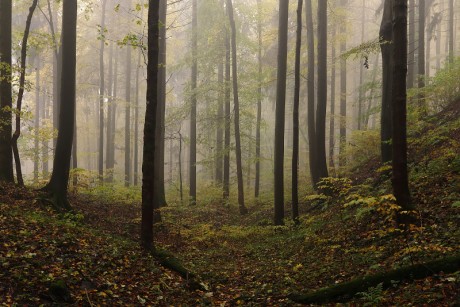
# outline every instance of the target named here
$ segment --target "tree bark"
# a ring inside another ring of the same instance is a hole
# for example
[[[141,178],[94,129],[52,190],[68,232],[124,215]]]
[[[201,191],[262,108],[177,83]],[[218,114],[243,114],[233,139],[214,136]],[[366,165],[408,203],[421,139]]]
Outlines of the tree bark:
[[[106,6],[107,0],[101,0],[102,2],[101,12],[100,39],[99,62],[99,80],[100,84],[99,91],[99,125],[98,156],[98,166],[99,180],[103,183],[104,159],[104,110],[105,88],[105,82],[104,61],[105,39],[105,16]]]
[[[159,1],[155,0],[149,0],[148,21],[148,52],[146,109],[144,129],[143,163],[142,168],[143,175],[142,182],[142,207],[141,230],[141,245],[145,250],[154,251],[153,234],[154,209],[155,169],[158,162],[155,159],[157,122],[158,96],[158,86],[159,82],[158,75],[159,53]]]
[[[114,101],[113,92],[114,88],[113,83],[114,76],[113,69],[113,41],[110,44],[109,58],[108,77],[108,86],[107,93],[108,91],[107,114],[106,141],[106,162],[107,182],[113,182],[113,172],[112,153],[113,149],[112,138],[113,131],[112,130],[113,112],[113,107]]]
[[[125,100],[126,104],[125,111],[125,142],[124,155],[125,159],[124,163],[125,171],[125,185],[126,187],[130,186],[132,173],[131,170],[131,139],[130,135],[131,117],[131,69],[132,71],[131,64],[132,61],[131,56],[132,51],[130,45],[126,45],[126,60],[125,83]],[[131,0],[129,0],[127,8],[131,8]]]
[[[300,76],[302,29],[302,12],[303,0],[298,0],[297,13],[297,26],[296,39],[295,62],[295,73],[294,71],[295,79],[294,91],[293,112],[293,142],[292,165],[292,218],[295,223],[299,223],[298,194],[298,177],[299,155],[299,115],[300,93]]]
[[[313,13],[311,0],[305,0],[306,23],[307,31],[308,66],[307,85],[308,115],[308,128],[309,160],[310,172],[313,186],[316,190],[316,185],[319,180],[318,170],[316,166],[317,162],[316,136],[315,117],[315,62],[314,39]]]
[[[331,70],[331,95],[330,99],[331,103],[330,110],[330,114],[329,137],[329,166],[333,171],[334,167],[334,158],[335,136],[335,114],[336,82],[336,67],[335,63],[336,53],[336,47],[335,43],[336,37],[336,25],[333,25],[331,41],[331,57],[332,61]]]
[[[419,26],[418,33],[419,31],[418,44],[418,88],[421,89],[425,87],[425,80],[426,76],[425,75],[425,22],[426,18],[425,9],[426,9],[425,0],[419,0]],[[426,102],[425,100],[425,96],[420,90],[418,98],[419,105],[421,112],[422,117],[426,116],[427,112]]]
[[[257,199],[259,197],[260,189],[260,171],[261,149],[261,128],[262,106],[262,23],[261,4],[261,0],[257,0],[258,14],[257,16],[258,20],[257,24],[258,40],[258,85],[257,94],[258,92],[257,101],[257,108],[256,131],[256,154],[255,177],[255,187],[254,194]]]
[[[227,8],[231,29],[231,38],[232,60],[232,75],[233,87],[234,109],[235,142],[235,150],[237,169],[238,195],[239,213],[243,215],[248,213],[244,200],[244,185],[243,180],[241,143],[240,136],[239,101],[238,82],[237,56],[236,39],[236,29],[234,17],[233,12],[233,7],[232,0],[227,0]]]
[[[393,70],[392,101],[393,133],[392,131],[393,157],[392,170],[393,174],[392,179],[393,193],[397,203],[403,211],[413,210],[409,189],[407,167],[407,139],[406,122],[407,112],[406,107],[407,101],[406,86],[407,64],[407,0],[394,0],[393,9],[394,14],[393,21]],[[398,220],[401,222],[401,215]]]
[[[230,45],[230,38],[228,34],[228,30],[226,27],[225,40],[225,83],[224,97],[225,103],[225,122],[224,145],[224,170],[223,189],[223,193],[224,199],[228,200],[230,188],[230,149],[231,127],[231,110],[230,101],[231,97],[230,78],[231,73],[230,64],[230,58],[231,54]]]
[[[62,70],[62,77],[60,95],[62,97],[59,118],[59,132],[56,145],[56,152],[53,163],[53,171],[49,184],[43,189],[50,192],[50,196],[55,207],[61,210],[70,210],[71,206],[67,199],[67,190],[69,178],[70,162],[75,121],[75,111],[76,71],[76,50],[77,0],[66,0],[63,4],[62,57],[63,55]]]
[[[380,36],[382,40],[381,46],[382,60],[382,82],[381,133],[381,157],[382,163],[386,163],[392,161],[392,146],[391,142],[392,134],[392,102],[393,70],[392,71],[393,63],[393,25],[392,27],[393,12],[392,1],[386,0],[384,6],[383,16],[380,28]]]
[[[198,45],[197,40],[197,0],[192,0],[192,56],[191,79],[191,103],[190,126],[190,145],[189,160],[190,158],[189,167],[190,171],[189,172],[189,192],[190,204],[196,204],[196,135],[196,131],[197,99],[197,79],[198,75],[197,52]]]
[[[289,1],[279,1],[278,54],[277,88],[276,101],[275,129],[274,160],[274,176],[275,180],[274,185],[274,192],[275,196],[274,203],[274,225],[284,225],[284,145],[285,123],[285,111],[286,89],[287,57],[288,29]]]
[[[414,83],[415,77],[414,79],[415,69],[415,32],[416,34],[415,27],[415,0],[409,0],[409,26],[408,59],[408,64],[407,87],[410,88],[414,88]]]
[[[345,166],[346,162],[345,152],[347,140],[347,63],[345,58],[340,59],[340,125],[340,133],[339,156],[339,166],[341,167]],[[340,46],[340,53],[346,53],[346,39],[342,38]],[[346,35],[346,25],[345,20],[342,20],[342,24],[340,28],[340,32],[341,36]],[[347,4],[347,0],[341,0],[341,6],[345,9]]]
[[[327,99],[327,1],[319,1],[318,6],[318,46],[317,44],[318,52],[318,88],[317,95],[316,126],[317,159],[318,164],[317,164],[319,179],[328,177],[328,173],[326,155],[326,148],[325,144],[326,136],[326,121]]]

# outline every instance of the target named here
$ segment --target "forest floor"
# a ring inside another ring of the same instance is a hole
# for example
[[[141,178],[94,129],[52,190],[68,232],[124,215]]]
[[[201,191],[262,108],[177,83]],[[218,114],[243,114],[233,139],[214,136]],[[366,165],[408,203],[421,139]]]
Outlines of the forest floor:
[[[151,256],[142,252],[139,246],[140,203],[120,200],[106,191],[115,188],[106,186],[104,193],[88,191],[70,195],[76,214],[57,214],[41,201],[37,192],[0,185],[0,305],[52,305],[60,302],[72,305],[144,305],[291,306],[296,304],[288,298],[291,293],[303,293],[351,280],[358,277],[456,254],[460,251],[460,125],[458,105],[421,126],[411,128],[410,147],[410,177],[413,202],[416,207],[417,221],[414,226],[403,232],[397,231],[391,221],[394,208],[389,196],[390,184],[386,169],[374,159],[369,159],[351,172],[352,186],[344,181],[335,181],[336,197],[308,197],[302,200],[300,225],[271,226],[272,208],[270,202],[254,201],[248,203],[249,214],[240,217],[236,205],[227,205],[211,198],[194,206],[182,205],[171,202],[161,210],[163,222],[155,227],[155,245],[174,253],[187,268],[199,275],[207,287],[207,291],[190,289],[185,279],[164,268]],[[440,273],[414,281],[395,281],[393,287],[385,289],[378,285],[354,296],[350,303],[359,305],[452,306],[460,304],[460,272],[449,274]]]

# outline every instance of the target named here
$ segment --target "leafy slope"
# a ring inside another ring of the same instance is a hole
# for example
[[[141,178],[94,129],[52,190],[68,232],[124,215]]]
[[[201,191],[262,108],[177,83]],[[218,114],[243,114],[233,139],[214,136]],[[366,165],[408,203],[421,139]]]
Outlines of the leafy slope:
[[[306,292],[367,275],[414,263],[419,263],[457,253],[460,249],[460,133],[459,104],[454,105],[424,125],[410,127],[410,178],[414,201],[417,207],[418,224],[403,234],[395,230],[389,219],[393,209],[382,195],[390,193],[389,177],[373,159],[353,174],[354,184],[346,189],[342,187],[339,196],[322,203],[310,199],[301,205],[301,226],[271,227],[271,204],[257,203],[250,206],[250,214],[240,218],[237,208],[224,206],[217,201],[190,207],[173,204],[162,210],[164,222],[156,228],[156,244],[175,253],[190,268],[209,284],[209,292],[193,291],[187,288],[187,283],[177,275],[163,268],[149,256],[142,253],[138,247],[139,204],[115,202],[93,194],[74,195],[72,201],[78,215],[58,216],[36,200],[37,194],[8,187],[0,187],[0,302],[6,304],[48,305],[60,298],[49,294],[49,286],[59,280],[66,281],[75,305],[226,305],[257,305],[290,306],[295,304],[286,297],[292,292]],[[395,287],[385,290],[378,286],[356,296],[352,303],[372,305],[411,305],[448,306],[459,304],[460,272],[447,275],[439,274],[410,283],[395,281]]]

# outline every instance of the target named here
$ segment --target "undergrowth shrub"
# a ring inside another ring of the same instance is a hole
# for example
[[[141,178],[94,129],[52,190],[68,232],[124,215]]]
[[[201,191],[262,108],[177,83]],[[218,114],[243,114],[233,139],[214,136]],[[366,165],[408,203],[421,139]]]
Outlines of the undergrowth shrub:
[[[347,145],[343,154],[341,158],[347,161],[346,167],[344,171],[348,173],[358,168],[363,165],[368,161],[376,158],[380,156],[380,146],[381,142],[379,130],[357,130],[352,132],[348,140],[347,141]]]

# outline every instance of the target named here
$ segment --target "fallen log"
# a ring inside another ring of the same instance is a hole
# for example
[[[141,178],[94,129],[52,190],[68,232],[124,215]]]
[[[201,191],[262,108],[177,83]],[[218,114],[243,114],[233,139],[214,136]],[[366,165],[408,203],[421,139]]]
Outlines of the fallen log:
[[[420,279],[433,275],[440,272],[451,273],[460,270],[460,254],[420,264],[403,267],[389,271],[358,278],[351,281],[320,289],[316,291],[305,294],[292,294],[288,297],[295,302],[305,304],[318,304],[330,302],[344,302],[353,298],[353,296],[359,292],[366,292],[369,288],[382,284],[384,289],[392,286],[392,281],[398,281]]]

